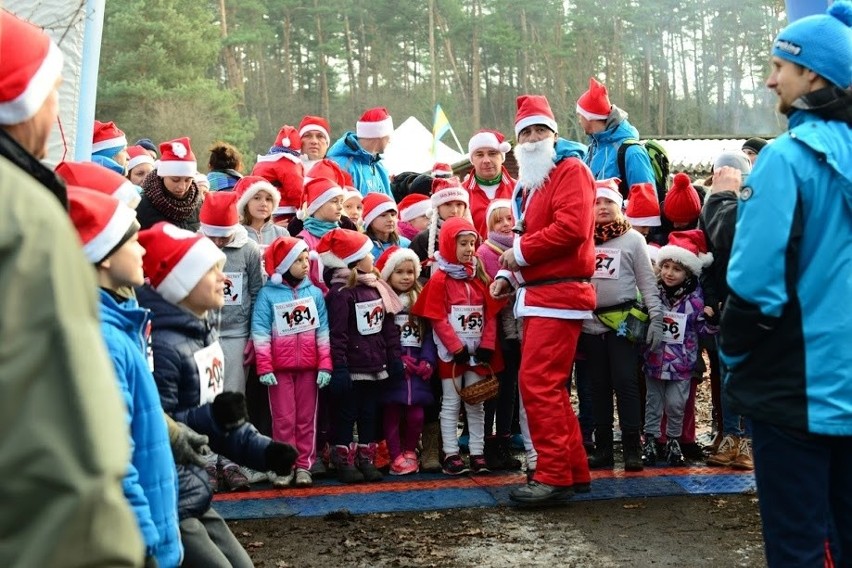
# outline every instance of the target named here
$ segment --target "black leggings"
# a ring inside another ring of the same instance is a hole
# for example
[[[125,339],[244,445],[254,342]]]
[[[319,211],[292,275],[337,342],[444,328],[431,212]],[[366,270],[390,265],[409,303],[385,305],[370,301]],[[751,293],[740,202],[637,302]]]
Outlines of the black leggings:
[[[518,388],[518,377],[520,362],[520,344],[518,340],[507,339],[502,342],[502,352],[504,360],[504,370],[497,374],[500,387],[498,397],[485,402],[485,433],[487,437],[493,433],[499,436],[510,436],[516,396]],[[496,414],[496,432],[494,432],[495,420]]]
[[[608,332],[600,335],[582,333],[579,342],[580,349],[586,354],[588,376],[592,384],[593,410],[595,426],[598,431],[611,431],[613,426],[613,390],[616,396],[619,421],[622,432],[637,432],[641,429],[640,416],[642,403],[640,399],[637,375],[638,350],[634,344],[624,337],[618,337],[615,332]]]

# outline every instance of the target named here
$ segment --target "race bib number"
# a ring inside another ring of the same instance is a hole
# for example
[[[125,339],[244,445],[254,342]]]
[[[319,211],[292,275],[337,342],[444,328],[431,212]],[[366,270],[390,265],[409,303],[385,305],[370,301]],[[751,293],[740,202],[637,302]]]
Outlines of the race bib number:
[[[416,318],[413,323],[408,314],[395,315],[395,322],[400,330],[400,342],[402,347],[413,347],[418,348],[422,347],[422,341],[420,327],[417,323]]]
[[[359,302],[355,304],[355,313],[358,332],[362,335],[371,335],[379,333],[381,331],[385,313],[383,304],[381,299],[365,302]]]
[[[595,266],[595,270],[593,278],[610,279],[618,279],[620,271],[621,249],[605,248],[596,247]]]
[[[220,344],[218,341],[194,353],[193,356],[197,367],[200,386],[200,395],[199,406],[213,401],[215,397],[224,390],[224,355]]]
[[[683,344],[687,319],[687,314],[672,312],[664,312],[663,324],[664,326],[664,342],[675,344]]]
[[[225,272],[225,286],[224,291],[225,305],[241,305],[243,302],[243,286],[245,273],[240,272]]]
[[[275,326],[278,336],[284,336],[293,335],[318,328],[319,324],[317,310],[313,297],[308,296],[304,298],[296,299],[287,302],[275,304],[273,307],[275,316]]]
[[[482,335],[484,323],[484,313],[482,305],[455,305],[451,307],[451,313],[450,318],[453,329],[460,339],[479,339]]]

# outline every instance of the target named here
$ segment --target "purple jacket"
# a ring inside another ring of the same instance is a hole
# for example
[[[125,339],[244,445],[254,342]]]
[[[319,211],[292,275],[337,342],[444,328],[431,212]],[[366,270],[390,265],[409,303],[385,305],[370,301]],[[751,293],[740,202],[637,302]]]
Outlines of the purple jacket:
[[[718,333],[718,328],[706,322],[703,311],[705,307],[702,290],[699,285],[694,291],[680,298],[672,306],[663,291],[659,288],[659,296],[664,313],[669,312],[686,315],[686,324],[684,330],[678,330],[674,333],[683,333],[683,343],[663,342],[655,352],[645,348],[644,355],[644,370],[646,377],[662,380],[690,380],[699,355],[698,335],[712,335]]]
[[[364,334],[359,331],[359,321],[363,328],[366,323],[362,307],[356,314],[356,304],[376,301],[381,299],[377,290],[361,284],[351,288],[343,288],[335,283],[326,296],[326,304],[328,315],[333,368],[346,368],[352,373],[375,373],[386,371],[390,360],[399,360],[401,353],[399,331],[392,316],[379,310],[366,315],[366,320],[375,325],[381,325],[380,331],[373,334]]]
[[[427,406],[433,404],[434,400],[429,380],[410,372],[406,369],[404,380],[389,380],[384,383],[384,389],[381,401],[386,404],[399,404],[409,406]],[[420,337],[422,342],[421,347],[401,347],[402,354],[414,358],[417,362],[426,361],[434,368],[437,358],[437,354],[432,332],[427,320],[411,316],[413,321],[421,323]],[[407,311],[396,316],[398,317],[409,318]],[[398,327],[400,334],[402,343],[403,330]]]

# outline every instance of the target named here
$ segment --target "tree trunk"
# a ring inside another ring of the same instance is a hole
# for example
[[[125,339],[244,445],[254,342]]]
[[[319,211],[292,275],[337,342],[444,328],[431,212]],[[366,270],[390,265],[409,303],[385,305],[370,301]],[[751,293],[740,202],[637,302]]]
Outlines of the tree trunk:
[[[348,12],[344,16],[344,36],[346,47],[346,58],[348,78],[350,93],[350,102],[352,106],[353,114],[357,115],[359,109],[357,103],[359,86],[356,78],[353,58],[355,53],[353,45],[352,35],[350,26]]]
[[[434,108],[437,103],[437,82],[438,72],[436,56],[436,49],[434,29],[435,27],[435,0],[429,0],[428,8],[429,12],[429,27],[428,31],[429,51],[430,65],[431,87],[431,107]]]
[[[222,55],[225,65],[227,80],[227,87],[236,93],[238,97],[240,106],[244,106],[244,101],[245,97],[243,76],[241,68],[235,53],[236,49],[235,46],[224,45],[228,37],[228,23],[226,4],[225,0],[219,0],[220,36],[223,40]]]
[[[329,92],[326,61],[323,45],[324,45],[324,39],[319,10],[319,0],[314,0],[314,7],[316,11],[315,20],[317,39],[317,51],[319,78],[320,103],[320,116],[326,117],[330,116]]]
[[[480,64],[479,33],[481,14],[481,10],[478,0],[473,0],[472,5],[472,47],[471,90],[471,115],[472,120],[471,127],[474,132],[479,131],[481,122],[480,109]]]

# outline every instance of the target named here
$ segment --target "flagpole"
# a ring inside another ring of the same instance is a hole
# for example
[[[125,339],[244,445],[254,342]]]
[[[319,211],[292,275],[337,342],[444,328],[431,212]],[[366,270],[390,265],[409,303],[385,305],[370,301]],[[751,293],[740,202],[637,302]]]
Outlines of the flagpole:
[[[450,125],[450,131],[456,143],[460,153],[464,154],[466,153],[462,148],[460,143],[453,128]]]

